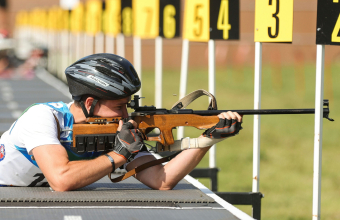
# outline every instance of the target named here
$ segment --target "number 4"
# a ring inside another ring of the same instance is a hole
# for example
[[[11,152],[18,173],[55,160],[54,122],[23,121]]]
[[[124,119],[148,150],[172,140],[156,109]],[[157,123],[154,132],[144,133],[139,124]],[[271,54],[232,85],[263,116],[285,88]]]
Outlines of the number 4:
[[[229,1],[227,0],[222,0],[221,3],[218,17],[217,24],[217,29],[219,30],[223,30],[223,39],[229,39],[229,30],[231,29],[231,25],[229,23]]]
[[[340,28],[340,13],[339,16],[337,20],[337,21],[332,33],[332,37],[331,41],[334,42],[340,42],[340,37],[338,35]]]

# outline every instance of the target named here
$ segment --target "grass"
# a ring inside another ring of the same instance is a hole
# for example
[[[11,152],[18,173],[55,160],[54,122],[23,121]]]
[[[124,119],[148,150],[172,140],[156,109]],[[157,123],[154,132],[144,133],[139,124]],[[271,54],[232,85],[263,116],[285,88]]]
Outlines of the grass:
[[[261,137],[260,190],[265,196],[262,202],[262,219],[282,219],[299,220],[312,218],[313,178],[314,132],[314,115],[269,115],[261,117]],[[340,116],[340,89],[337,85],[340,80],[340,65],[334,65],[325,67],[325,82],[324,97],[330,99],[330,117],[336,119],[335,123],[323,119],[323,133],[321,219],[340,219],[340,176],[339,171],[340,163],[338,158],[340,154],[340,127],[338,123]],[[280,69],[264,65],[262,76],[262,108],[314,108],[315,96],[315,66],[306,64],[304,67],[284,66]],[[217,166],[220,170],[218,177],[218,191],[233,191],[248,192],[252,191],[253,131],[253,116],[244,116],[243,129],[240,134],[217,145],[216,153]],[[237,68],[230,67],[217,70],[216,77],[216,96],[219,109],[252,109],[254,96],[254,73],[252,67]],[[172,94],[179,94],[180,70],[164,70],[163,81],[163,107],[169,108],[179,99]],[[208,69],[203,69],[189,70],[187,93],[199,89],[208,89]],[[146,97],[143,101],[143,105],[154,105],[154,71],[143,69],[142,94]],[[208,102],[206,98],[200,98],[189,107],[195,109],[207,109]],[[192,137],[198,136],[202,131],[187,128],[184,135]],[[208,154],[197,167],[208,167]],[[251,208],[247,206],[238,206],[238,207],[251,215]],[[210,181],[206,179],[199,179],[204,184],[210,188]]]

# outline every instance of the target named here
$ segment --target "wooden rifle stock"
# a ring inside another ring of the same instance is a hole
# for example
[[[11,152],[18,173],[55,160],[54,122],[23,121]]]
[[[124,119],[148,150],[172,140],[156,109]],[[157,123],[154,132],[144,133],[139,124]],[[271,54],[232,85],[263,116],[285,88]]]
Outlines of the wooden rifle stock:
[[[194,127],[198,129],[206,129],[210,128],[218,123],[219,119],[216,115],[210,116],[204,116],[189,114],[168,114],[166,115],[155,115],[135,116],[131,117],[137,124],[138,129],[139,129],[147,141],[156,141],[160,143],[165,147],[173,144],[174,140],[172,132],[172,129],[179,126],[189,126]],[[89,118],[86,120],[87,124],[74,124],[73,129],[73,140],[76,140],[76,137],[80,135],[110,134],[115,134],[117,131],[118,123],[121,118],[114,117],[116,118]],[[160,134],[157,136],[148,137],[147,134],[155,128],[157,128],[160,130]],[[73,141],[73,147],[76,147],[76,141]]]

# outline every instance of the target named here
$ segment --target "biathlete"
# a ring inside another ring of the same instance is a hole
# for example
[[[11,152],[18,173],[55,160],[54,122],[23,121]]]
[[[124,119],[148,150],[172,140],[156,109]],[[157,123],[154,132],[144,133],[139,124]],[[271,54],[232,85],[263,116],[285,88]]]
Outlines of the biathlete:
[[[94,116],[103,117],[128,117],[127,106],[131,96],[139,90],[141,86],[140,80],[133,66],[128,60],[113,54],[95,54],[83,58],[68,67],[65,71],[70,92],[74,101],[70,103],[57,102],[41,103],[33,105],[25,111],[23,115],[12,124],[8,131],[3,134],[0,140],[0,186],[49,186],[56,191],[68,191],[83,187],[95,182],[124,164],[127,171],[156,158],[147,151],[140,133],[136,128],[137,124],[132,120],[125,123],[120,120],[113,151],[103,153],[95,152],[76,153],[71,150],[71,142],[66,142],[72,140],[72,124],[85,123],[86,118]],[[170,190],[186,175],[195,168],[209,149],[207,148],[185,150],[180,153],[166,165],[157,165],[137,173],[134,177],[152,189],[165,190]],[[208,129],[210,137],[220,137],[222,133],[231,133],[225,137],[232,136],[238,133],[241,127],[242,118],[238,113],[229,111],[218,115],[221,120],[216,126],[217,129]]]

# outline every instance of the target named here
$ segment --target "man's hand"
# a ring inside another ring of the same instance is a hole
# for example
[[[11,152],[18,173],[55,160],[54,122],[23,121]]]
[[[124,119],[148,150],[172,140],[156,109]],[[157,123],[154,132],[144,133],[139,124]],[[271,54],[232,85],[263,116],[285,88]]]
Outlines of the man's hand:
[[[141,132],[140,133],[138,129],[136,129],[136,122],[135,122],[131,120],[130,121],[123,124],[122,120],[120,122],[118,130],[115,141],[115,145],[113,151],[118,154],[122,156],[129,162],[133,159],[142,148],[144,146],[143,139]]]
[[[239,133],[239,132],[242,128],[241,123],[242,125],[242,116],[240,116],[237,112],[233,112],[229,111],[228,112],[219,114],[218,116],[220,120],[217,124],[209,129],[206,130],[202,135],[205,137],[214,138],[212,139],[226,138],[232,136],[234,136]]]

